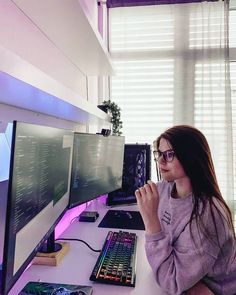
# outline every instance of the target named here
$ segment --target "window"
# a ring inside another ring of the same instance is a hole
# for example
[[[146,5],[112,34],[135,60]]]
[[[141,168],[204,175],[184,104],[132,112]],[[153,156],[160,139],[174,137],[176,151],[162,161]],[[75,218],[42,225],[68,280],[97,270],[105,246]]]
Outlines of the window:
[[[225,146],[227,138],[225,131],[226,118],[225,85],[220,81],[225,72],[225,65],[222,61],[220,50],[224,34],[222,34],[222,7],[217,3],[205,3],[206,9],[200,4],[158,5],[154,6],[132,7],[110,9],[110,51],[115,66],[116,74],[111,80],[111,98],[119,104],[122,110],[123,132],[128,143],[147,143],[152,144],[153,140],[165,129],[175,124],[191,124],[201,129],[207,137],[212,150],[218,179],[223,195],[232,195],[232,182],[227,174],[233,164],[226,161],[227,156]],[[152,173],[153,180],[156,173],[153,166]]]

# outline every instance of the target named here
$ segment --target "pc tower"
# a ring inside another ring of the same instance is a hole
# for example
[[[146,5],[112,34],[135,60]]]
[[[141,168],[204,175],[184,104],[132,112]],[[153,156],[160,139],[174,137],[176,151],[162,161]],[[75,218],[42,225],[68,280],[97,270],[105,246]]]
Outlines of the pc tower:
[[[107,205],[109,206],[127,204],[136,203],[135,190],[144,185],[151,177],[151,145],[145,144],[125,144],[124,156],[123,169],[122,184],[122,188],[114,191],[108,194],[107,201]]]

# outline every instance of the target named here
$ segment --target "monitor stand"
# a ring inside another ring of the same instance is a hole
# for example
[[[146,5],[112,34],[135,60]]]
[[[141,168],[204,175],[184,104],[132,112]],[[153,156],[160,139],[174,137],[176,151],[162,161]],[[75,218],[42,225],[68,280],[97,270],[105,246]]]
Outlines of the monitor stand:
[[[33,264],[57,266],[69,250],[69,243],[67,242],[60,242],[56,243],[55,240],[55,232],[54,230],[46,241],[41,247],[36,255],[33,260]]]

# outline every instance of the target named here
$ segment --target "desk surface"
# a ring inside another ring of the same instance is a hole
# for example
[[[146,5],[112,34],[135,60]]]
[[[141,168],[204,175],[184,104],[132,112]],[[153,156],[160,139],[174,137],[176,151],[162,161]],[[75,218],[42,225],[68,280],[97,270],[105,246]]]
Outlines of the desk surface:
[[[155,281],[154,276],[145,256],[144,243],[144,231],[129,230],[127,231],[134,232],[138,235],[137,254],[136,284],[135,288],[103,284],[89,281],[89,277],[99,255],[99,253],[94,252],[81,242],[70,241],[70,251],[65,256],[59,265],[55,267],[51,266],[32,265],[25,271],[9,293],[9,295],[16,295],[23,287],[27,282],[40,280],[44,282],[65,283],[81,285],[89,285],[93,287],[93,295],[118,295],[122,293],[122,295],[130,294],[135,295],[141,295],[145,294],[152,295],[166,295],[166,293],[160,289]],[[79,222],[77,221],[73,222],[61,237],[66,238],[75,238],[82,239],[89,243],[94,249],[101,249],[109,229],[105,228],[99,228],[98,225],[109,208],[97,200],[86,210],[97,210],[100,215],[96,222],[92,223]],[[135,206],[117,207],[114,209],[137,210],[137,207]],[[116,231],[120,229],[110,229]]]

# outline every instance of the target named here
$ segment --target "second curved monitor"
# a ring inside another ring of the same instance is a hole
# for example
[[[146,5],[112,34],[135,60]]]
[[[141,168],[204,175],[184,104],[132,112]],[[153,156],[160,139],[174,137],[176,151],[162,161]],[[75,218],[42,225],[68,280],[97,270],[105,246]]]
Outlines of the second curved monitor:
[[[123,136],[111,136],[107,137],[97,134],[79,133],[75,133],[74,137],[73,158],[72,164],[71,185],[69,209],[107,193],[122,187],[122,177],[125,139]]]

